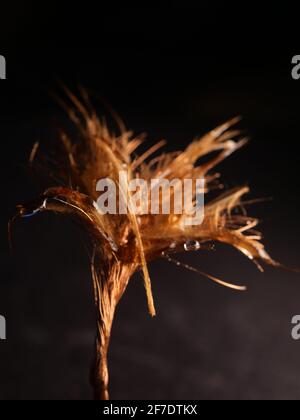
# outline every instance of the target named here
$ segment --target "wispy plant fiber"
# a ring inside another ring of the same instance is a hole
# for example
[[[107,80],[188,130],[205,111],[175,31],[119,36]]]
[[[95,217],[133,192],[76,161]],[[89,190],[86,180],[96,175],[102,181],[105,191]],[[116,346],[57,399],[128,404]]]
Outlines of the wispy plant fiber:
[[[207,194],[218,186],[219,174],[214,173],[214,168],[221,162],[247,143],[247,139],[242,137],[235,127],[239,120],[234,119],[210,132],[202,138],[196,138],[184,151],[156,154],[165,145],[164,140],[140,155],[136,152],[144,140],[144,136],[135,136],[125,129],[124,125],[118,118],[118,134],[109,129],[107,123],[99,118],[91,106],[85,92],[81,101],[67,90],[71,106],[64,105],[78,133],[78,138],[75,142],[65,131],[60,134],[60,149],[57,153],[55,163],[48,171],[61,182],[43,193],[41,197],[32,206],[19,206],[20,216],[28,216],[41,212],[51,211],[78,218],[89,233],[94,245],[94,251],[92,261],[92,274],[97,315],[97,326],[96,355],[92,376],[96,398],[109,399],[107,357],[112,325],[117,304],[123,295],[131,277],[137,270],[142,269],[150,315],[154,316],[156,311],[148,268],[148,262],[158,258],[165,258],[172,262],[176,262],[173,256],[184,249],[189,250],[188,243],[196,243],[199,253],[210,242],[222,242],[232,246],[252,260],[261,268],[261,262],[276,266],[277,264],[266,251],[261,241],[261,235],[256,230],[258,220],[247,215],[244,209],[243,198],[249,191],[248,187],[237,188],[222,194],[212,201],[208,200],[205,206],[204,222],[198,226],[188,226],[185,222],[188,214],[135,215],[130,209],[130,195],[129,199],[128,214],[106,215],[100,213],[95,203],[98,197],[96,186],[99,179],[110,178],[119,186],[119,171],[127,172],[128,181],[141,177],[149,182],[153,179],[184,180],[206,178],[205,190]],[[222,285],[238,290],[244,290],[244,286],[236,286],[208,275],[210,279]],[[33,164],[40,156],[39,145],[34,144],[29,163]],[[199,270],[185,265],[185,267],[204,274]],[[120,194],[127,194],[121,190]]]

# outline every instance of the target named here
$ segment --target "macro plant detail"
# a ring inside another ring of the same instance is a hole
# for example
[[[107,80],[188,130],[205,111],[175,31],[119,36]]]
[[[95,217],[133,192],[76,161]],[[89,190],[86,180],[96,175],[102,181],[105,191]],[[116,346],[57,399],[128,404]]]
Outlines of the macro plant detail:
[[[126,129],[122,121],[117,116],[118,134],[110,130],[106,122],[98,117],[84,92],[81,100],[68,91],[68,95],[71,105],[65,107],[78,133],[78,139],[74,139],[65,132],[60,132],[60,141],[55,164],[50,168],[56,180],[55,186],[45,191],[34,203],[18,206],[18,217],[27,217],[45,212],[51,212],[78,219],[89,234],[93,245],[91,268],[97,318],[97,330],[94,360],[91,377],[96,399],[109,400],[108,352],[114,316],[119,302],[125,292],[131,278],[138,270],[142,270],[149,312],[154,317],[156,313],[148,265],[152,261],[161,257],[176,264],[180,264],[174,257],[177,253],[195,251],[200,252],[215,242],[221,242],[232,246],[254,262],[263,271],[261,263],[279,266],[267,253],[261,241],[261,234],[255,230],[259,221],[246,214],[244,197],[249,191],[248,187],[238,188],[221,193],[213,200],[206,200],[203,222],[199,225],[189,225],[186,221],[190,216],[185,211],[181,214],[146,214],[138,215],[131,211],[131,194],[121,186],[118,193],[128,197],[128,210],[126,214],[102,214],[95,204],[98,198],[97,183],[100,179],[110,178],[119,186],[119,173],[126,171],[128,184],[132,179],[144,179],[150,184],[153,179],[168,180],[205,179],[205,195],[220,188],[219,174],[213,171],[216,166],[248,142],[235,127],[240,119],[233,119],[200,138],[196,138],[184,151],[157,153],[166,143],[161,141],[140,155],[136,152],[144,140],[144,136],[136,137]],[[239,291],[245,291],[245,287],[228,283],[194,268],[181,264],[186,268],[204,276],[221,285]],[[39,156],[39,144],[34,144],[29,163],[34,164]],[[175,199],[174,189],[170,199]],[[193,191],[194,202],[197,191]]]

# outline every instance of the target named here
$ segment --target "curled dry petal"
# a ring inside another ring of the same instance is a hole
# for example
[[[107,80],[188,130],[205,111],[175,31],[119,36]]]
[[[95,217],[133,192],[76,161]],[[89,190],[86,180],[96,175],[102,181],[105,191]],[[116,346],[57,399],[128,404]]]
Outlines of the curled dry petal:
[[[187,223],[188,211],[178,214],[173,210],[166,214],[135,213],[132,209],[132,197],[127,188],[132,179],[145,179],[148,186],[148,196],[144,197],[145,205],[152,199],[153,180],[165,180],[174,181],[169,198],[173,203],[177,198],[176,191],[184,180],[205,179],[204,190],[207,196],[218,188],[220,175],[212,171],[217,165],[247,142],[234,127],[240,119],[234,119],[210,132],[202,138],[196,138],[184,151],[156,154],[166,143],[160,142],[141,155],[137,155],[137,150],[144,140],[144,136],[135,137],[125,127],[121,120],[117,117],[118,133],[114,133],[103,120],[99,119],[89,102],[86,93],[82,92],[83,102],[67,90],[72,106],[67,106],[61,101],[76,128],[78,135],[76,141],[63,131],[60,136],[60,150],[56,152],[55,162],[50,166],[47,160],[48,173],[55,179],[55,186],[45,191],[39,199],[28,205],[19,206],[19,216],[30,217],[42,212],[53,212],[76,217],[90,234],[94,247],[91,265],[97,315],[97,333],[95,359],[91,378],[96,398],[109,399],[107,356],[115,310],[118,303],[125,291],[132,275],[140,268],[143,273],[150,315],[155,316],[155,309],[147,263],[158,258],[165,258],[180,265],[172,256],[182,251],[205,249],[206,243],[221,242],[232,246],[252,260],[262,269],[260,262],[279,266],[267,253],[261,241],[261,235],[255,229],[259,221],[246,215],[243,198],[249,191],[247,186],[223,193],[213,200],[206,199],[203,222],[192,227]],[[98,198],[97,182],[105,178],[111,178],[119,188],[118,198],[128,196],[127,214],[103,214],[96,203]],[[211,275],[207,275],[212,281],[235,290],[244,290],[246,288],[222,281]],[[29,163],[34,164],[41,152],[38,142],[33,148]],[[166,200],[161,191],[156,197],[157,205]],[[125,186],[120,184],[119,177],[120,172],[125,173]],[[200,270],[181,264],[186,268],[205,276]],[[197,199],[196,190],[190,188],[194,203]]]
[[[45,191],[38,206],[30,210],[23,206],[19,211],[24,215],[39,211],[52,211],[74,215],[80,218],[90,233],[96,247],[104,249],[108,260],[116,260],[132,264],[143,271],[150,315],[155,315],[155,311],[147,262],[166,254],[171,248],[180,250],[188,240],[196,240],[202,242],[219,241],[233,246],[255,262],[261,260],[272,265],[276,265],[264,249],[257,232],[252,232],[258,221],[235,211],[243,206],[242,197],[248,193],[248,188],[241,188],[229,191],[205,205],[204,220],[200,226],[187,226],[184,222],[188,214],[177,215],[173,213],[166,215],[135,215],[128,206],[128,215],[102,215],[96,205],[97,195],[96,186],[99,179],[110,178],[119,185],[119,171],[127,171],[127,182],[135,178],[142,178],[149,182],[153,179],[184,180],[205,177],[206,181],[205,190],[208,194],[219,175],[212,172],[215,166],[241,147],[247,142],[234,127],[239,121],[238,117],[213,130],[201,138],[196,139],[182,152],[163,153],[151,159],[152,155],[165,145],[165,141],[160,142],[139,157],[135,152],[144,140],[144,136],[135,137],[120,124],[120,132],[116,134],[110,131],[105,121],[101,121],[89,104],[85,104],[68,91],[68,95],[73,105],[66,108],[79,133],[79,139],[72,141],[66,132],[60,133],[61,152],[54,168],[55,176],[65,184],[71,184],[72,188],[57,186]],[[30,157],[31,163],[35,159],[40,145],[35,144]]]

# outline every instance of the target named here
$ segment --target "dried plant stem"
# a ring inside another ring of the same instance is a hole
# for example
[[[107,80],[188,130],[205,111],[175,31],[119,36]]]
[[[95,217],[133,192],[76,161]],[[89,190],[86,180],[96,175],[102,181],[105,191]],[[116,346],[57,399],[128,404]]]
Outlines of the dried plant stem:
[[[201,251],[206,243],[219,242],[231,245],[261,267],[259,261],[277,267],[281,266],[270,257],[261,241],[261,234],[255,229],[260,221],[247,215],[244,208],[243,196],[249,192],[249,187],[235,188],[220,195],[214,200],[208,199],[204,205],[204,221],[196,226],[190,226],[188,210],[180,214],[173,213],[152,215],[147,212],[133,212],[134,194],[129,188],[130,180],[145,180],[149,190],[141,200],[141,209],[148,208],[150,202],[159,208],[165,204],[179,203],[183,200],[174,193],[179,189],[171,188],[173,193],[153,195],[152,181],[175,181],[179,187],[186,179],[195,181],[205,178],[205,196],[222,185],[218,182],[219,174],[211,172],[215,166],[246,144],[248,140],[234,127],[239,121],[238,117],[222,125],[200,138],[196,138],[185,150],[151,157],[165,143],[161,141],[139,157],[137,150],[143,140],[142,136],[134,137],[117,117],[116,122],[120,129],[120,133],[114,134],[103,120],[97,117],[83,91],[83,102],[66,89],[67,95],[73,106],[62,104],[67,111],[78,132],[78,138],[73,140],[65,131],[60,134],[61,142],[54,161],[44,158],[47,170],[56,184],[46,191],[35,202],[18,206],[18,216],[29,218],[45,210],[78,219],[89,234],[95,249],[92,261],[92,270],[97,321],[96,353],[91,378],[96,400],[109,400],[109,389],[108,353],[113,322],[117,306],[134,272],[139,269],[143,272],[144,280],[150,315],[155,316],[155,308],[147,263],[159,258],[164,258],[191,271],[204,275],[202,271],[178,262],[172,256],[183,251]],[[110,214],[98,207],[97,181],[108,178],[120,189],[119,197],[126,199],[128,214],[121,212]],[[242,287],[222,281],[211,275],[205,275],[213,281],[235,290],[246,290]],[[40,145],[36,143],[30,157],[30,163],[34,164]],[[197,193],[193,191],[193,202],[197,203]],[[120,182],[120,175],[125,172],[124,183]]]
[[[96,342],[96,359],[94,375],[94,384],[93,382],[94,390],[94,396],[95,400],[109,400],[109,388],[108,390],[109,382],[108,359],[108,351],[110,338],[110,334],[109,336],[105,337],[104,343],[98,336]]]
[[[94,388],[94,392],[95,400],[109,400],[109,381],[108,354],[112,329],[116,308],[127,287],[129,281],[136,268],[132,265],[127,266],[117,261],[112,264],[103,264],[108,266],[108,272],[102,267],[99,272],[95,266],[95,259],[93,259],[92,268],[95,296],[95,300],[97,316],[97,331],[95,355],[95,362],[92,371],[92,384]],[[99,259],[98,264],[103,263],[103,260]]]

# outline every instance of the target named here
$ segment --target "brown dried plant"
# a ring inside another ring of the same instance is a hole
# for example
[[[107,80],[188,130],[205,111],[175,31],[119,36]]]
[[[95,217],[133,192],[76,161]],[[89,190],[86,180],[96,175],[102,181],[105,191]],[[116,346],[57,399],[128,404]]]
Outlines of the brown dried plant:
[[[26,216],[40,212],[53,212],[78,218],[89,233],[93,243],[93,252],[91,264],[97,316],[96,356],[92,371],[92,383],[94,387],[96,399],[109,400],[108,351],[114,317],[117,306],[124,293],[133,274],[138,270],[142,270],[150,315],[154,317],[156,313],[147,263],[161,257],[177,263],[171,256],[184,250],[205,248],[207,244],[215,241],[231,245],[259,265],[259,261],[275,266],[279,265],[266,253],[261,241],[261,234],[255,230],[258,220],[247,216],[242,199],[248,191],[248,187],[238,188],[227,192],[206,204],[204,222],[199,226],[185,226],[186,214],[152,215],[137,216],[128,209],[128,215],[104,215],[99,212],[95,203],[99,195],[96,190],[96,185],[99,180],[105,178],[113,179],[118,184],[120,171],[127,171],[129,181],[134,178],[153,179],[197,179],[205,177],[207,193],[218,184],[219,175],[211,172],[218,164],[246,143],[247,139],[240,137],[240,132],[232,127],[240,120],[234,119],[210,132],[202,138],[196,138],[183,152],[156,154],[165,142],[159,143],[140,156],[135,152],[144,140],[143,136],[136,137],[125,129],[124,124],[117,118],[119,133],[114,135],[105,122],[100,120],[91,106],[85,92],[80,100],[70,92],[67,94],[73,105],[66,109],[79,134],[79,141],[74,142],[65,131],[60,136],[62,152],[56,154],[55,177],[64,182],[45,191],[35,204],[19,206],[19,216]],[[245,288],[224,282],[212,276],[206,275],[213,281],[236,290],[245,290]],[[40,146],[36,143],[29,158],[32,164],[35,160]],[[201,271],[184,265],[187,268],[204,275]],[[73,185],[68,188],[62,185]]]

